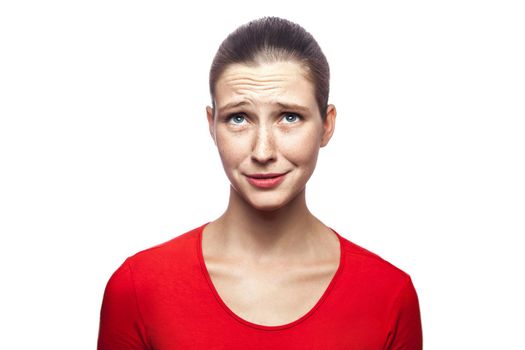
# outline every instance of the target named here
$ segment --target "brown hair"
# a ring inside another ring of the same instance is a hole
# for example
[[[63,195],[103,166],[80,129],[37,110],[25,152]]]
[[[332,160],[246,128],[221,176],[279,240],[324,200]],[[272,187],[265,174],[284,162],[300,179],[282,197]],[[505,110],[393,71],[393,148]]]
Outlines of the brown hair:
[[[307,77],[315,87],[315,96],[321,116],[325,120],[329,91],[329,66],[326,58],[317,42],[312,35],[299,25],[283,18],[275,17],[264,17],[253,21],[239,27],[229,35],[221,44],[212,62],[209,78],[210,91],[213,109],[215,110],[215,90],[216,84],[221,75],[229,65],[237,63],[251,65],[281,61],[295,61],[302,65],[307,73]]]

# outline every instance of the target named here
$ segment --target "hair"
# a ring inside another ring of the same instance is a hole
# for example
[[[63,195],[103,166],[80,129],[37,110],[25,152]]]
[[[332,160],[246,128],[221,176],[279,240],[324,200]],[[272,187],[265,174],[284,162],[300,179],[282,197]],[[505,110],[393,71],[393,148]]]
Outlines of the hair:
[[[315,96],[322,120],[326,119],[326,111],[328,103],[330,74],[328,62],[319,45],[312,35],[299,25],[283,18],[275,17],[264,17],[253,21],[239,27],[231,33],[227,37],[221,44],[212,62],[209,78],[210,91],[213,109],[215,110],[215,94],[216,84],[221,75],[230,64],[245,64],[251,66],[257,66],[264,63],[270,63],[284,61],[298,62],[306,72],[306,78],[314,84]]]

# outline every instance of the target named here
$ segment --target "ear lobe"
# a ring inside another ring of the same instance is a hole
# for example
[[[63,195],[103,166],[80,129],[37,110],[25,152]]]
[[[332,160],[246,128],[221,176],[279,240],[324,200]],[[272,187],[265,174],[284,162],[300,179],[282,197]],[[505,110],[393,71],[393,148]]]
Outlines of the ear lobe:
[[[214,130],[214,109],[209,106],[206,107],[207,118],[210,136],[211,136],[215,144],[216,144],[216,140]]]
[[[335,129],[335,121],[337,113],[334,105],[332,104],[331,104],[327,106],[326,118],[323,122],[323,133],[321,143],[321,145],[319,146],[323,147],[327,145],[333,134]]]

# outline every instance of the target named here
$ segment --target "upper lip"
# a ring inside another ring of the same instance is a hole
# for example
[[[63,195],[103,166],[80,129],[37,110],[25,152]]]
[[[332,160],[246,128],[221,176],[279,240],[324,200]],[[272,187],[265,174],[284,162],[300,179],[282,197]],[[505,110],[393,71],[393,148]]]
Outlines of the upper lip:
[[[257,178],[263,178],[261,179],[267,178],[271,178],[281,176],[287,173],[257,173],[255,174],[247,174],[248,177]]]

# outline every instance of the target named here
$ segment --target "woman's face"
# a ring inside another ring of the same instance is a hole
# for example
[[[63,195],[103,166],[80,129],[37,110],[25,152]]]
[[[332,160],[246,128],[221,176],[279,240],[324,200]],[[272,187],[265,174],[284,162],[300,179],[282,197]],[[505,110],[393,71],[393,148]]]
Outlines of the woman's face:
[[[246,201],[259,210],[275,210],[287,204],[305,189],[306,184],[315,169],[319,150],[327,144],[334,130],[336,111],[333,105],[328,105],[326,121],[322,121],[315,97],[313,84],[305,78],[306,73],[300,65],[294,62],[282,62],[268,63],[253,67],[242,64],[229,65],[216,83],[215,110],[208,106],[207,111],[210,132],[218,149],[224,169],[234,190]],[[273,179],[256,179],[260,176],[283,174]]]

